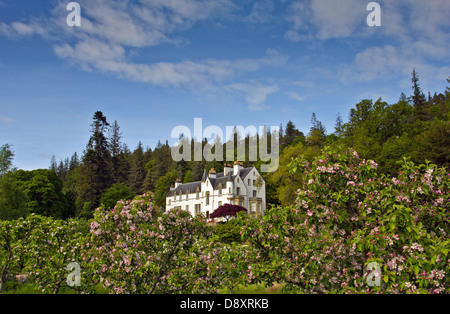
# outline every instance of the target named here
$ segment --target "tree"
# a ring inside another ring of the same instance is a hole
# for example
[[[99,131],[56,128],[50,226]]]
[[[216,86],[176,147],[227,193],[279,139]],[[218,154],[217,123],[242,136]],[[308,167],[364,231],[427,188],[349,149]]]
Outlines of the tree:
[[[4,176],[7,172],[14,170],[13,165],[12,167],[12,162],[14,155],[14,154],[11,149],[11,145],[9,144],[5,144],[0,147],[0,177]]]
[[[220,206],[210,214],[210,218],[225,218],[227,222],[228,221],[232,218],[237,216],[236,215],[240,212],[247,212],[247,209],[243,207],[238,205],[229,204],[225,204]]]
[[[193,218],[187,211],[177,210],[164,211],[154,204],[152,193],[136,197],[133,201],[120,202],[111,210],[96,210],[94,219],[90,225],[90,236],[85,246],[86,252],[83,256],[83,261],[93,270],[95,283],[101,283],[110,293],[142,293],[149,294],[172,293],[211,293],[222,283],[213,278],[214,270],[212,265],[217,265],[217,254],[216,245],[207,242],[210,233],[205,222],[201,217]]]
[[[155,200],[155,205],[160,207],[165,208],[166,202],[166,196],[169,191],[170,191],[170,187],[174,184],[176,179],[177,179],[177,174],[173,172],[170,172],[159,178],[156,184],[154,196]]]
[[[335,124],[335,134],[339,137],[343,135],[344,133],[344,129],[343,131],[344,124],[342,119],[339,113],[338,113]]]
[[[100,202],[104,207],[106,209],[110,209],[115,206],[118,201],[122,200],[124,201],[132,199],[135,195],[129,186],[128,186],[124,183],[116,183],[106,190],[103,194],[101,198]]]
[[[302,176],[297,173],[291,173],[289,170],[289,165],[293,158],[297,158],[304,155],[306,151],[305,146],[300,142],[295,145],[285,148],[282,155],[280,157],[280,163],[277,171],[268,174],[265,179],[266,183],[266,193],[267,203],[274,204],[280,204],[284,206],[287,206],[295,201],[295,193],[301,185]]]
[[[21,217],[26,217],[29,212],[28,205],[29,199],[27,195],[23,189],[16,183],[12,175],[10,174],[0,179],[0,220],[13,220],[17,219]]]
[[[139,142],[137,147],[130,157],[130,166],[129,185],[132,191],[136,194],[141,194],[144,192],[143,187],[144,180],[146,176],[145,167],[146,163],[144,155],[143,147],[141,142]]]
[[[426,104],[426,99],[424,94],[422,90],[419,85],[419,77],[415,69],[414,68],[412,74],[412,78],[411,80],[413,84],[412,87],[413,93],[411,97],[412,102],[417,114],[420,119],[424,119],[425,117],[424,108]]]
[[[13,177],[17,185],[25,191],[29,199],[27,206],[30,212],[48,217],[52,217],[60,219],[66,219],[69,215],[69,203],[63,192],[63,185],[62,181],[53,170],[45,169],[39,169],[30,171],[19,170],[14,173]]]
[[[187,170],[187,172],[185,174],[183,181],[184,185],[186,183],[194,182],[195,181],[191,170]]]
[[[68,287],[67,282],[68,273],[67,268],[68,264],[74,262],[81,264],[83,254],[81,250],[84,240],[83,235],[79,230],[77,221],[73,220],[55,220],[51,218],[32,214],[23,223],[29,235],[21,244],[22,254],[25,258],[25,267],[22,271],[28,275],[29,280],[38,284],[43,293],[48,293],[57,294],[62,287]],[[85,291],[89,288],[90,276],[89,272],[83,272],[80,283]],[[85,270],[87,266],[83,264]]]
[[[27,203],[29,200],[25,192],[16,183],[13,177],[15,169],[12,165],[12,162],[14,155],[9,144],[3,144],[0,149],[0,220],[11,220],[26,216],[28,214]]]
[[[111,157],[109,149],[109,145],[105,133],[109,125],[105,117],[102,112],[98,111],[93,116],[93,122],[91,125],[91,130],[92,134],[87,145],[82,161],[82,168],[80,172],[79,180],[77,185],[79,209],[84,209],[83,215],[87,217],[92,215],[92,210],[99,204],[100,198],[103,193],[110,185],[112,181],[111,170]]]
[[[282,139],[281,143],[282,147],[287,147],[293,144],[294,140],[300,136],[303,140],[304,138],[304,134],[295,127],[294,123],[290,120],[289,120],[287,124],[284,133],[284,137],[283,135],[282,138],[280,134],[280,139]],[[281,131],[281,126],[280,129]]]
[[[308,135],[306,139],[308,146],[314,146],[320,148],[321,148],[325,145],[326,135],[326,129],[324,125],[318,120],[317,119],[315,113],[312,114],[311,122],[312,126]]]
[[[396,177],[378,176],[376,162],[360,158],[356,150],[340,147],[336,149],[326,149],[313,163],[298,158],[292,165],[292,171],[301,172],[305,178],[303,186],[297,192],[298,197],[294,206],[270,209],[259,219],[242,218],[243,236],[257,252],[256,257],[251,264],[253,273],[261,274],[257,281],[269,284],[276,282],[286,282],[285,289],[310,293],[446,293],[450,287],[450,280],[446,275],[450,270],[449,260],[450,242],[447,235],[450,230],[449,195],[444,193],[450,186],[449,176],[445,168],[439,168],[434,165],[417,165],[405,160]],[[377,265],[378,271],[372,271],[372,265]],[[378,282],[374,283],[374,276]]]
[[[121,141],[122,137],[122,133],[120,131],[120,127],[116,119],[109,130],[108,144],[111,156],[111,166],[112,178],[113,182],[125,182],[128,178],[128,174],[129,170],[127,166],[127,161],[124,160],[124,151],[125,153],[124,147]]]

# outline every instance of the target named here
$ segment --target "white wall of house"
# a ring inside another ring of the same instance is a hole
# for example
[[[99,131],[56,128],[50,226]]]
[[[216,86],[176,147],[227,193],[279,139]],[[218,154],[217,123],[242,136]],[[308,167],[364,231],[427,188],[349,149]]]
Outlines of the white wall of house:
[[[261,186],[255,186],[260,175],[254,166],[245,177],[236,176],[232,182],[228,181],[222,185],[221,191],[217,186],[214,190],[210,178],[215,176],[210,173],[205,182],[201,182],[201,192],[198,193],[198,198],[196,191],[191,191],[187,194],[168,196],[166,199],[166,208],[170,209],[175,207],[179,207],[184,210],[188,210],[194,217],[198,212],[198,206],[200,206],[200,213],[207,216],[220,206],[227,203],[240,205],[246,208],[250,213],[254,214],[258,213],[260,214],[264,213],[266,206],[265,184],[264,180],[260,180]],[[235,175],[239,169],[240,171],[243,167],[235,164],[233,168],[226,168],[224,172],[233,170]]]

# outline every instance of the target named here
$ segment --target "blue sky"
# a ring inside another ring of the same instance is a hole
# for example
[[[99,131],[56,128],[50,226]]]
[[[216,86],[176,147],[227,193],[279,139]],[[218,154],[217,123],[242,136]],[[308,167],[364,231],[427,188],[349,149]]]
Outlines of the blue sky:
[[[69,27],[66,22],[68,1],[0,0],[0,144],[11,143],[16,154],[14,162],[18,168],[27,169],[48,168],[52,154],[59,159],[82,153],[90,135],[89,128],[94,112],[101,109],[110,123],[117,119],[123,134],[123,141],[133,150],[140,140],[146,146],[154,148],[158,140],[169,140],[174,126],[183,125],[193,128],[194,118],[203,118],[203,126],[216,125],[224,129],[231,125],[254,126],[286,124],[290,120],[306,134],[309,130],[313,111],[331,134],[338,112],[346,120],[350,108],[363,99],[382,99],[390,103],[396,102],[401,92],[411,93],[411,71],[416,67],[424,93],[444,92],[450,70],[450,2],[446,0],[421,1],[417,0],[378,1],[381,7],[381,27],[369,27],[366,22],[368,1],[354,0],[314,0],[300,1],[278,0],[121,0],[80,0],[81,14],[81,27]]]

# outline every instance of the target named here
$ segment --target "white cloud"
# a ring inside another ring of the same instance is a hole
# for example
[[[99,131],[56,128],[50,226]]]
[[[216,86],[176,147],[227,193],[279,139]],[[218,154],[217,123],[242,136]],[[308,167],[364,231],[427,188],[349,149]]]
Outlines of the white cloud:
[[[80,0],[82,27],[67,27],[65,18],[67,15],[66,2],[60,0],[52,12],[52,16],[41,22],[40,27],[53,35],[53,50],[58,57],[86,71],[97,71],[114,75],[118,78],[147,83],[159,86],[181,88],[196,94],[202,93],[209,95],[233,91],[244,95],[251,110],[261,110],[267,108],[263,103],[269,94],[273,93],[279,88],[260,84],[228,88],[224,86],[250,72],[256,72],[263,68],[282,66],[286,63],[287,58],[274,50],[268,49],[265,55],[259,58],[218,59],[186,60],[146,63],[133,61],[132,52],[139,48],[147,48],[165,43],[178,44],[187,40],[182,37],[183,32],[199,22],[209,20],[215,22],[230,19],[237,7],[232,0],[142,0],[136,2],[113,0]],[[253,10],[247,18],[247,22],[263,23],[270,20],[273,4],[271,0],[254,2]],[[15,22],[8,24],[0,24],[0,32],[12,32],[15,36],[39,33],[29,24]]]
[[[363,24],[366,20],[367,14],[366,7],[367,3],[362,2],[359,0],[320,0],[300,1],[295,1],[290,5],[286,19],[291,23],[291,28],[285,33],[285,37],[290,40],[295,41],[317,39],[324,40],[332,38],[343,38],[348,37],[354,34],[358,26]]]
[[[293,92],[288,92],[287,94],[290,98],[299,102],[302,102],[306,100],[307,98],[306,96],[302,96],[297,93]]]
[[[263,85],[259,83],[234,83],[226,86],[227,90],[237,91],[243,95],[247,103],[250,110],[255,111],[265,110],[271,107],[264,103],[269,95],[279,91],[279,87],[276,85]]]
[[[422,40],[430,41],[435,44],[439,43],[448,47],[449,36],[448,27],[450,27],[450,2],[446,0],[423,1],[411,0],[379,0],[381,8],[381,27],[372,28],[367,26],[366,19],[369,13],[367,6],[368,2],[357,0],[312,0],[304,1],[296,0],[290,4],[286,18],[290,26],[284,37],[293,41],[306,40],[325,40],[335,38],[344,38],[352,36],[366,37],[375,34],[381,34],[399,42]]]
[[[4,23],[0,21],[0,33],[7,37],[12,38],[17,38],[21,36],[30,36],[36,34],[47,38],[48,33],[44,26],[39,23],[35,21],[31,21],[31,22],[27,24],[20,22],[13,22],[9,24]]]
[[[252,9],[250,13],[245,19],[245,21],[252,23],[267,23],[273,20],[274,16],[273,17],[274,5],[272,1],[273,0],[259,0],[254,3]]]
[[[412,47],[406,48],[389,45],[378,47],[371,47],[356,55],[353,62],[350,64],[342,65],[338,75],[340,81],[344,83],[351,83],[357,81],[369,82],[379,80],[398,80],[401,85],[408,85],[409,83],[404,80],[410,81],[412,71],[414,67],[420,76],[421,83],[428,84],[439,83],[443,82],[450,72],[450,66],[438,66],[433,63],[426,60]]]

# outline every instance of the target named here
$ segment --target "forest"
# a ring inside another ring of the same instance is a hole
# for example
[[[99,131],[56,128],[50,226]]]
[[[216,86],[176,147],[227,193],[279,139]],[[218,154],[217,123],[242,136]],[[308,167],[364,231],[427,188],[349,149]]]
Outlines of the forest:
[[[166,193],[177,178],[185,183],[200,180],[204,171],[211,168],[223,169],[224,162],[188,161],[174,162],[171,157],[171,148],[167,141],[158,143],[154,148],[145,147],[141,142],[131,150],[122,140],[122,134],[118,121],[109,122],[102,112],[97,111],[93,116],[90,128],[90,138],[84,151],[58,161],[53,157],[48,168],[26,171],[13,168],[13,143],[1,145],[0,158],[0,220],[16,219],[32,213],[58,219],[80,218],[91,219],[97,207],[113,208],[118,200],[128,200],[147,192],[154,192],[155,204],[164,208]],[[303,184],[302,174],[289,171],[292,160],[301,156],[312,162],[327,147],[346,147],[355,149],[361,158],[374,161],[379,165],[378,174],[393,175],[400,169],[399,161],[404,158],[417,164],[431,163],[448,169],[450,162],[450,87],[439,93],[425,95],[420,86],[418,74],[413,69],[411,95],[401,94],[397,103],[389,104],[380,99],[376,100],[364,99],[350,109],[346,123],[340,114],[337,115],[334,130],[328,131],[316,115],[312,114],[310,131],[306,134],[298,130],[292,121],[280,125],[278,136],[280,145],[279,169],[275,172],[262,174],[266,184],[267,204],[286,206],[294,203],[297,191]],[[246,167],[254,164],[258,169],[261,163],[241,159]],[[248,135],[235,134],[236,138],[248,141]],[[203,146],[208,143],[203,139]]]

